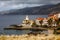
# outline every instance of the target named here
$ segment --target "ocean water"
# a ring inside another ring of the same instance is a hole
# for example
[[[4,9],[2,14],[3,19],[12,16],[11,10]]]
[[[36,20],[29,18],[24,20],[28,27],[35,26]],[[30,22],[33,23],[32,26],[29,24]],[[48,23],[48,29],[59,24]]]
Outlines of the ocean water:
[[[10,34],[8,35],[13,34],[22,34],[29,33],[31,31],[29,30],[5,30],[2,28],[8,27],[10,25],[15,24],[20,25],[24,19],[25,19],[26,15],[0,15],[0,34]],[[48,16],[46,15],[28,15],[30,20],[34,20],[38,17],[43,17],[43,18]]]

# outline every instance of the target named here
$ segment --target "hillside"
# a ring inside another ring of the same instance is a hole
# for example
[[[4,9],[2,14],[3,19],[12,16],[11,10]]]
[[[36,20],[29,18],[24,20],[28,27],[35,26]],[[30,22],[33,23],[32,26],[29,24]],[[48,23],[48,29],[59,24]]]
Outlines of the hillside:
[[[9,11],[4,12],[0,12],[0,13],[4,13],[4,15],[46,15],[51,13],[52,12],[58,12],[56,11],[60,12],[60,2],[59,4],[53,5],[47,5],[35,7],[30,7],[22,9],[9,10]]]

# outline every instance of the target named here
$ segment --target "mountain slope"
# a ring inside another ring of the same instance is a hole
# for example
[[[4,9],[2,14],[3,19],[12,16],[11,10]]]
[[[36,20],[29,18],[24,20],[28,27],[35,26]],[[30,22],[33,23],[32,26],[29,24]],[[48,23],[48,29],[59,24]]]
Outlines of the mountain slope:
[[[60,2],[59,4],[53,5],[47,5],[35,7],[33,7],[21,9],[10,10],[5,12],[5,15],[46,15],[51,13],[52,12],[57,12],[58,11],[59,13],[60,9]]]

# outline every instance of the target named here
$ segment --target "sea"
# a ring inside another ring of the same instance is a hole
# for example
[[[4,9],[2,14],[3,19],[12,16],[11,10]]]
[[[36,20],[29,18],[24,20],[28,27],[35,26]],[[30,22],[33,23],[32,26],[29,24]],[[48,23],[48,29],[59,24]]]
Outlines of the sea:
[[[4,28],[10,26],[8,25],[13,25],[14,24],[19,25],[23,23],[21,22],[25,19],[26,15],[0,15],[0,36],[1,34],[6,35],[12,35],[13,34],[18,35],[25,34],[31,32],[30,30],[4,30]],[[49,16],[47,15],[28,15],[30,20],[34,20],[39,17],[43,17],[44,18]]]

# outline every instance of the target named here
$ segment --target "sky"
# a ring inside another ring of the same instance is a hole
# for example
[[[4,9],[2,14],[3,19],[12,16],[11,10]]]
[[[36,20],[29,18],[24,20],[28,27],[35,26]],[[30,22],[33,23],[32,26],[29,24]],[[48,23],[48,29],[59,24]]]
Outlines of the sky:
[[[40,6],[48,4],[55,4],[60,3],[60,0],[0,0],[0,11],[3,11],[13,9],[19,9],[23,8],[28,7]]]

